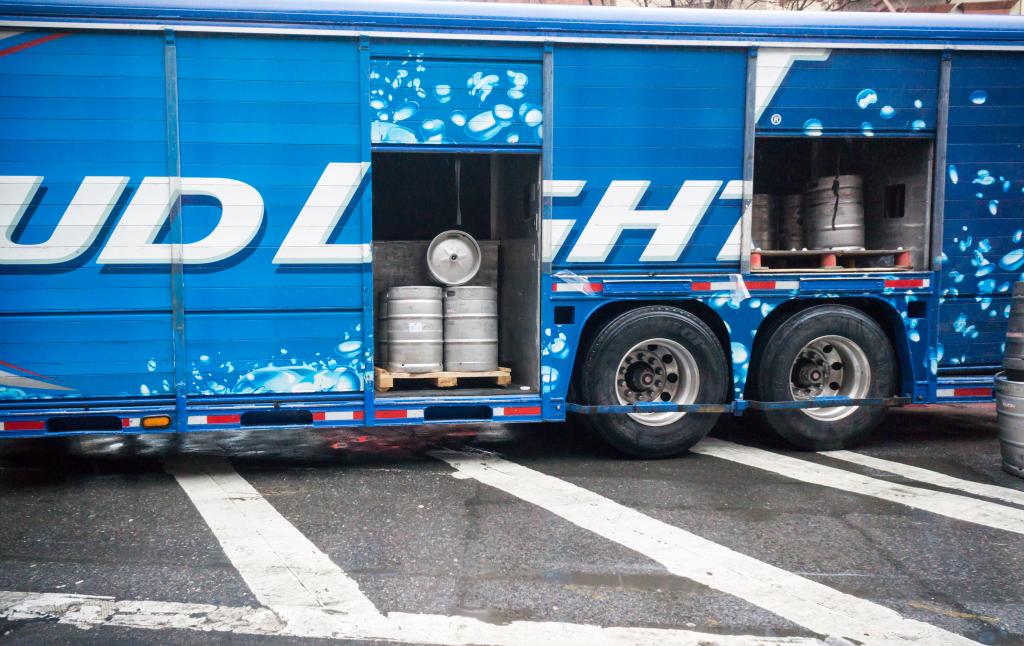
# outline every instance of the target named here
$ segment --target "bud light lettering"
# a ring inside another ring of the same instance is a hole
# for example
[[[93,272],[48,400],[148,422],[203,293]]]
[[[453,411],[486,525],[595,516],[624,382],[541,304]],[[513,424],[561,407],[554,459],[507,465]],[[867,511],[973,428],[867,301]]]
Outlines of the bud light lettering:
[[[654,233],[640,257],[640,261],[652,262],[677,260],[721,185],[722,181],[686,181],[667,210],[638,210],[637,206],[650,185],[650,181],[612,181],[567,258],[571,262],[604,262],[607,258],[622,232],[627,229],[653,229]]]
[[[101,265],[170,264],[177,259],[184,264],[209,264],[228,258],[242,251],[258,234],[264,215],[264,201],[257,190],[244,182],[221,178],[145,177],[119,219],[96,262]],[[565,259],[569,262],[605,262],[624,231],[634,229],[654,231],[639,259],[643,262],[674,262],[680,257],[724,182],[716,180],[685,180],[667,210],[637,209],[651,182],[643,181],[612,181]],[[95,241],[128,183],[129,177],[85,177],[47,242],[23,244],[14,241],[14,234],[44,179],[38,176],[0,176],[0,265],[40,265],[66,263],[80,257]],[[370,262],[369,243],[329,243],[369,170],[369,163],[329,163],[275,254],[273,264],[348,264]],[[155,242],[177,198],[187,195],[202,195],[218,200],[222,212],[216,227],[204,239],[179,245]],[[556,219],[544,219],[544,260],[551,263],[577,222],[573,220]],[[544,194],[550,198],[577,197],[586,185],[584,180],[551,180],[544,183]],[[738,222],[718,257],[719,261],[738,257]],[[741,181],[729,182],[719,199],[732,200],[742,197]]]
[[[252,187],[239,181],[219,178],[182,178],[151,177],[145,178],[111,235],[96,263],[103,265],[124,264],[160,264],[172,262],[172,244],[154,242],[168,218],[172,205],[180,195],[198,195],[212,197],[221,203],[221,217],[216,227],[202,240],[180,245],[182,264],[202,264],[215,262],[229,257],[241,251],[256,235],[262,222],[264,206],[260,194]]]
[[[370,245],[354,244],[328,244],[328,240],[358,189],[369,168],[369,163],[349,164],[333,163],[328,165],[311,194],[274,258],[274,264],[343,263],[361,263],[370,261]]]
[[[52,234],[47,241],[34,244],[18,244],[13,241],[13,234],[37,192],[44,178],[39,176],[0,176],[0,264],[21,265],[59,264],[73,260],[83,253],[94,241],[128,182],[129,177],[85,177]]]

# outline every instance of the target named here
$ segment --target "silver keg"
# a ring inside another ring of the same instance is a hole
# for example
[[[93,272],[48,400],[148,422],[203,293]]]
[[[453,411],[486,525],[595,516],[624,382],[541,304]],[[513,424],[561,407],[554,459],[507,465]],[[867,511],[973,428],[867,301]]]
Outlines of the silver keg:
[[[801,218],[806,246],[811,249],[863,249],[865,244],[865,231],[863,197],[863,183],[860,175],[840,175],[824,177],[810,183],[804,193]]]
[[[785,250],[804,249],[802,226],[801,222],[802,194],[797,193],[783,196],[781,203],[781,207],[779,227],[779,248]]]
[[[996,374],[995,381],[996,405],[1003,470],[1024,478],[1024,382],[1010,380],[1006,371]]]
[[[472,280],[479,271],[482,260],[482,252],[476,240],[470,234],[457,230],[450,230],[438,234],[430,243],[427,250],[426,260],[428,272],[431,278],[439,284],[449,286],[462,285]]]
[[[1016,282],[1012,294],[1010,317],[1005,342],[1005,346],[1002,364],[1004,369],[1015,372],[1020,372],[1021,376],[1020,380],[1024,382],[1024,282]]]
[[[751,239],[754,249],[771,250],[777,248],[777,224],[778,200],[775,195],[765,194],[754,194],[752,200]]]
[[[443,316],[441,288],[433,286],[400,286],[390,288],[387,292],[386,312],[387,340],[388,349],[387,368],[394,372],[422,373],[441,370],[443,357]]]
[[[446,288],[444,298],[444,365],[446,371],[477,372],[497,370],[498,364],[498,340],[497,289],[485,286],[462,286]]]

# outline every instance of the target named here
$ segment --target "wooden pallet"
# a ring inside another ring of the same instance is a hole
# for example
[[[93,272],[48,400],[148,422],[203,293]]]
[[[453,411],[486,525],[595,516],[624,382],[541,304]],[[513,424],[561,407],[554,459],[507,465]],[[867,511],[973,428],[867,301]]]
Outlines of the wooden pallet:
[[[784,272],[801,271],[817,272],[868,271],[904,271],[913,269],[912,249],[878,250],[835,250],[831,249],[815,250],[755,250],[751,252],[751,270],[761,272],[780,271]],[[865,260],[875,261],[892,258],[892,264],[883,266],[862,266]]]
[[[375,371],[375,388],[380,391],[387,391],[393,388],[395,381],[414,380],[426,381],[430,385],[440,388],[449,388],[457,386],[459,378],[468,379],[494,379],[497,386],[506,386],[511,384],[511,372],[509,368],[501,367],[493,371],[472,372],[452,371],[443,371],[420,373],[394,372],[376,366]]]

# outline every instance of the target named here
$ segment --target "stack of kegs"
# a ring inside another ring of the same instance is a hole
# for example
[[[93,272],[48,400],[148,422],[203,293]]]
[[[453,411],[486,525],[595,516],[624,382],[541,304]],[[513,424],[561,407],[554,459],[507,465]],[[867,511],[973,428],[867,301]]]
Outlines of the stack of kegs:
[[[379,360],[390,372],[421,373],[442,371],[473,372],[492,371],[498,368],[497,290],[493,287],[464,285],[475,277],[481,265],[481,250],[472,236],[460,231],[447,231],[437,236],[428,247],[426,262],[429,276],[446,287],[416,285],[392,287],[385,292],[380,305]]]
[[[777,248],[778,217],[778,197],[770,194],[754,194],[752,200],[751,237],[752,244],[755,249],[770,250]]]
[[[865,245],[865,224],[863,200],[863,181],[860,175],[840,175],[823,177],[809,184],[803,194],[801,214],[804,241],[809,249],[863,249]]]
[[[786,250],[798,250],[804,248],[801,219],[802,195],[798,193],[782,196],[781,211],[779,221],[779,249]]]
[[[1002,365],[1005,370],[996,375],[995,386],[999,432],[1003,470],[1024,478],[1024,282],[1017,282],[1013,288],[1010,318],[1007,333]]]

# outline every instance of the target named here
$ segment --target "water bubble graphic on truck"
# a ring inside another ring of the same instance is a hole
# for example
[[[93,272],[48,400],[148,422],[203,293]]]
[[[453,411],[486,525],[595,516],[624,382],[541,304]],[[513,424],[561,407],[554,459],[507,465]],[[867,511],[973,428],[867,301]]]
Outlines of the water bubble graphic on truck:
[[[419,105],[415,102],[410,101],[402,104],[395,112],[393,118],[394,121],[402,121],[412,117],[419,110]]]
[[[809,119],[804,122],[803,131],[806,136],[821,136],[823,132],[823,123],[818,119]]]
[[[1020,249],[1013,249],[1002,257],[998,263],[1001,268],[1007,271],[1018,271],[1024,263],[1024,250]]]
[[[507,73],[513,87],[506,92],[508,97],[516,100],[524,98],[525,94],[523,91],[528,83],[528,76],[524,73],[519,72],[512,70],[508,70]]]
[[[969,98],[972,103],[976,105],[981,105],[985,103],[988,97],[988,93],[984,90],[976,90],[970,94]]]
[[[441,103],[448,103],[451,99],[451,87],[446,84],[441,84],[436,86],[435,86],[433,91],[436,99]]]
[[[948,168],[948,176],[950,180],[953,184],[957,184],[959,180],[958,171],[956,165],[950,164]]]
[[[485,101],[499,81],[499,77],[495,74],[486,74],[478,71],[471,76],[467,81],[467,87],[471,96],[477,96],[481,103]]]
[[[896,109],[889,105],[886,105],[881,108],[879,112],[880,116],[884,119],[891,119],[895,115]]]
[[[744,382],[749,368],[749,352],[746,346],[742,343],[733,341],[730,345],[732,358],[734,383],[738,384]]]
[[[560,374],[558,369],[551,366],[541,366],[541,378],[542,392],[549,393],[553,391],[557,386]]]
[[[860,108],[865,109],[878,101],[877,93],[871,88],[861,90],[857,95],[856,102]]]
[[[371,128],[371,140],[375,143],[411,144],[416,143],[436,144],[491,141],[507,144],[535,143],[541,140],[542,113],[539,107],[527,102],[530,79],[526,72],[513,69],[490,70],[478,69],[465,75],[465,89],[451,83],[451,68],[446,65],[432,69],[430,62],[417,59],[419,63],[413,72],[411,67],[396,70],[393,77],[377,72],[371,75],[371,84],[386,84],[385,88],[375,87],[370,90],[370,105],[377,113]],[[438,121],[452,124],[463,131],[445,130],[438,127]],[[437,104],[451,104],[453,109],[446,114],[439,114]],[[397,130],[387,124],[400,124],[401,130]],[[385,68],[390,65],[392,61],[381,61]],[[384,88],[390,93],[385,98]],[[423,103],[429,97],[433,100]]]

